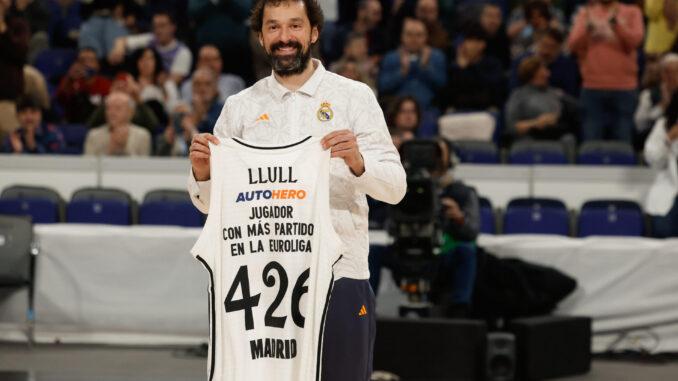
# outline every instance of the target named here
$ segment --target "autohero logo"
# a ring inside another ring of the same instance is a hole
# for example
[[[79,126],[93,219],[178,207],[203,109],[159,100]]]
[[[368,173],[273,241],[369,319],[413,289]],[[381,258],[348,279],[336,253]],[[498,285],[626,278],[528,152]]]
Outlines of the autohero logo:
[[[277,183],[282,184],[295,184],[299,180],[294,176],[292,167],[265,167],[263,168],[248,168],[249,185]],[[292,199],[302,200],[306,198],[307,193],[304,189],[284,188],[279,189],[267,190],[258,190],[239,192],[236,198],[236,203],[263,200],[294,200]]]

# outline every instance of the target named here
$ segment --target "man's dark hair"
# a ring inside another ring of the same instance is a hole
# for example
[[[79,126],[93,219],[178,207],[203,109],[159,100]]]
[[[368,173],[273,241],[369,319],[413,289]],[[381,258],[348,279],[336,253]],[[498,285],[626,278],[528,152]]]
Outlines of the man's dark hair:
[[[549,9],[547,4],[541,1],[534,0],[524,5],[524,16],[525,20],[529,21],[534,11],[536,11],[547,20],[551,20],[552,16]]]
[[[40,102],[36,96],[32,94],[23,94],[16,100],[16,112],[20,112],[27,109],[39,110],[42,111],[42,107]]]
[[[462,34],[464,40],[469,39],[487,41],[489,37],[487,33],[479,23],[475,22],[464,29]]]
[[[558,42],[559,44],[563,44],[565,40],[565,36],[563,32],[556,28],[550,27],[549,27],[539,33],[537,37],[537,40],[545,36],[547,36]]]
[[[322,10],[317,0],[257,0],[257,1],[252,10],[250,18],[250,25],[252,30],[258,33],[262,31],[263,23],[263,14],[265,6],[269,5],[276,6],[284,3],[297,2],[303,2],[305,7],[307,16],[310,21],[311,27],[317,27],[320,34],[324,23],[324,18]]]

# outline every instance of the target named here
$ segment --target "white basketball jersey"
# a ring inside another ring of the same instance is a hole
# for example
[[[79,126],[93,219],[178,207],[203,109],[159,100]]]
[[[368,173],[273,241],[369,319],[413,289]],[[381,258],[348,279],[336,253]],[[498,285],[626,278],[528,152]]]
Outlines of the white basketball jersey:
[[[209,272],[211,284],[209,289],[210,335],[208,362],[208,381],[303,381],[320,379],[323,327],[333,281],[332,267],[341,257],[343,245],[331,225],[329,203],[330,150],[323,150],[319,138],[309,137],[297,143],[281,147],[257,146],[235,139],[226,139],[216,146],[211,144],[211,197],[210,212],[202,232],[191,252]]]

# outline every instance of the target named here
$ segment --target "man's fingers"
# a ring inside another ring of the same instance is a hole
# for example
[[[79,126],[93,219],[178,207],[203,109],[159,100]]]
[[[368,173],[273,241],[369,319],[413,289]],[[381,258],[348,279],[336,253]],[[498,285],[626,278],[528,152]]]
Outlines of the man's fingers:
[[[202,145],[196,144],[192,144],[189,151],[192,152],[201,152],[209,156],[210,155],[210,151],[209,147]]]
[[[349,150],[354,148],[357,149],[357,145],[352,142],[341,142],[343,143],[336,144],[332,146],[332,153],[345,150]]]
[[[220,144],[219,143],[219,141],[217,137],[213,135],[208,135],[207,138],[209,141],[216,145]]]
[[[351,130],[340,130],[334,131],[326,135],[321,139],[321,143],[325,149],[329,148],[338,142],[346,138],[346,136],[352,136]]]
[[[336,146],[338,144],[348,142],[354,143],[357,142],[357,138],[348,132],[343,134],[339,134],[335,136],[329,137],[329,136],[324,140],[323,145],[325,149]]]
[[[209,159],[210,155],[202,152],[194,151],[190,153],[190,158],[193,159]]]

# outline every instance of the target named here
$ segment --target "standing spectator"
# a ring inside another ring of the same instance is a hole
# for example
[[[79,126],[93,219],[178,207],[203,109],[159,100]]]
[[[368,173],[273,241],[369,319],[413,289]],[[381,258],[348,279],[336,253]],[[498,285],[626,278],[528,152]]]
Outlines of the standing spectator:
[[[487,37],[482,27],[476,24],[467,29],[465,33],[460,37],[461,41],[454,54],[454,58],[450,63],[447,77],[448,81],[442,99],[443,110],[450,108],[465,110],[486,110],[490,108],[500,108],[504,102],[506,86],[501,62],[493,57],[487,57],[484,53]]]
[[[230,96],[242,91],[245,87],[245,81],[240,77],[234,74],[222,73],[223,65],[223,61],[219,50],[213,45],[206,45],[200,48],[196,65],[196,69],[203,68],[207,68],[213,71],[214,75],[218,77],[218,82],[219,100],[223,103]],[[192,81],[185,81],[181,88],[181,99],[187,103],[191,103],[193,94]]]
[[[412,95],[416,97],[423,109],[427,109],[432,105],[438,91],[444,88],[446,82],[445,63],[445,55],[437,49],[426,45],[427,34],[425,25],[422,21],[407,17],[404,22],[400,47],[396,50],[387,53],[384,57],[379,75],[378,89],[381,96],[388,95]]]
[[[90,48],[82,48],[78,53],[76,61],[72,64],[67,73],[62,79],[55,94],[57,102],[63,107],[64,119],[71,123],[84,123],[95,108],[102,104],[103,99],[108,95],[111,87],[111,82],[106,78],[98,74],[100,69],[99,61],[97,57],[96,51]]]
[[[178,86],[189,73],[192,63],[192,55],[189,49],[181,42],[176,39],[176,25],[171,15],[166,12],[161,12],[154,15],[152,21],[153,32],[132,36],[118,38],[115,42],[113,49],[108,56],[108,60],[113,66],[122,63],[125,57],[126,51],[133,51],[145,47],[152,47],[159,53],[162,59],[162,65],[163,69]]]
[[[662,58],[660,65],[660,74],[661,80],[660,84],[644,90],[640,94],[638,105],[635,111],[634,117],[636,132],[635,147],[642,148],[644,142],[657,120],[663,116],[671,99],[671,95],[678,90],[678,54],[674,53],[669,53]]]
[[[437,0],[418,0],[415,10],[415,17],[420,20],[423,21],[427,29],[427,45],[438,49],[442,51],[446,51],[448,42],[447,33],[440,23],[438,18],[439,16],[439,9]]]
[[[511,61],[510,48],[510,41],[507,35],[503,20],[502,8],[498,5],[493,3],[487,3],[482,6],[479,19],[477,20],[484,30],[488,37],[485,53],[487,56],[496,58],[501,62],[504,69],[508,69]]]
[[[560,89],[571,96],[577,97],[579,88],[578,83],[578,71],[576,62],[571,56],[565,55],[562,51],[562,47],[565,40],[565,35],[558,29],[549,27],[536,37],[536,41],[533,48],[529,50],[514,60],[511,69],[509,77],[509,90],[512,90],[519,85],[518,76],[518,67],[524,58],[535,55],[546,63],[551,74],[549,77],[549,86]]]
[[[15,100],[24,90],[23,69],[26,59],[30,35],[29,26],[26,22],[10,13],[11,0],[0,0],[0,53],[0,106],[0,140],[4,137],[5,133],[12,131],[17,127],[18,123],[16,117]]]
[[[106,109],[106,124],[102,126],[90,130],[86,137],[84,155],[94,155],[99,156],[104,155],[127,156],[149,156],[151,151],[151,135],[147,130],[131,123],[131,119],[134,112],[134,100],[127,94],[123,92],[114,91],[105,99]]]
[[[580,70],[583,80],[583,87],[580,99],[580,104],[582,115],[582,140],[601,140],[606,138],[606,125],[612,120],[612,127],[608,134],[614,140],[631,142],[633,131],[633,115],[637,102],[638,73],[637,50],[643,39],[643,25],[642,14],[638,6],[621,4],[616,0],[600,0],[596,5],[582,9],[579,13],[568,40],[569,49],[579,57]]]
[[[674,92],[663,117],[656,122],[644,146],[644,157],[652,168],[660,171],[648,193],[644,210],[653,217],[653,236],[659,238],[678,237],[678,98],[678,92]]]
[[[163,134],[157,137],[156,154],[162,156],[188,156],[188,147],[193,137],[199,133],[211,133],[224,105],[218,97],[217,80],[211,69],[204,67],[196,70],[193,75],[193,93],[191,105],[183,104],[179,105],[174,111],[171,125],[166,128]]]
[[[678,35],[678,1],[674,0],[645,0],[644,7],[648,22],[647,31],[647,36],[644,47],[646,53],[653,54],[659,54],[669,52],[673,46]]]
[[[39,100],[31,95],[23,95],[17,100],[16,107],[16,111],[19,123],[19,129],[10,133],[6,136],[2,145],[2,152],[19,154],[26,153],[44,154],[49,153],[55,154],[61,152],[65,145],[64,139],[62,134],[56,126],[51,124],[44,124],[42,121],[42,109]]]
[[[212,45],[219,47],[222,57],[230,57],[224,63],[224,71],[248,79],[252,77],[252,69],[251,52],[249,44],[249,31],[245,23],[249,16],[253,4],[253,0],[188,0],[188,17],[195,25],[195,40],[196,46]]]
[[[387,114],[387,121],[391,137],[395,147],[399,149],[404,142],[414,139],[418,131],[422,117],[422,113],[416,98],[410,95],[396,97],[391,103],[390,109]]]
[[[570,105],[576,105],[576,100],[563,98],[562,92],[550,87],[548,81],[550,73],[545,62],[538,56],[532,56],[523,59],[518,68],[518,75],[523,86],[513,91],[505,106],[507,137],[514,140],[524,137],[540,140],[558,140],[571,133],[571,126],[566,123],[567,114],[563,108],[565,101]]]
[[[112,51],[116,40],[129,34],[125,24],[124,13],[124,1],[120,0],[93,0],[89,6],[89,10],[92,12],[89,18],[81,24],[78,40],[78,46],[81,50],[86,48],[94,51],[97,58],[103,59]]]

